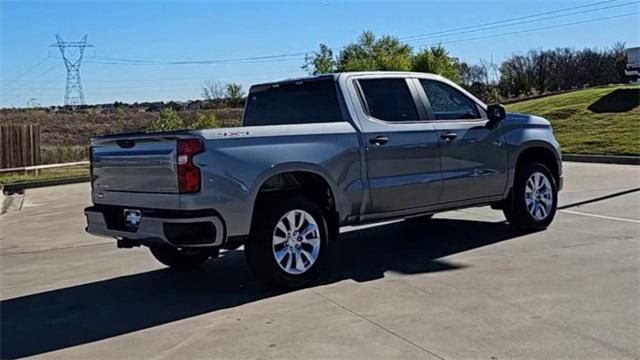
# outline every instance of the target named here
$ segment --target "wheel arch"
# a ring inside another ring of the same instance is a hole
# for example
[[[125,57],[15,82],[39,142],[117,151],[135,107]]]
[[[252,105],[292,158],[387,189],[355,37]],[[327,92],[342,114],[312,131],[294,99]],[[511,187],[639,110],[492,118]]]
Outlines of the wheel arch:
[[[541,141],[533,141],[523,146],[515,158],[513,165],[513,179],[525,163],[536,161],[541,163],[548,167],[551,172],[557,186],[560,186],[561,182],[562,171],[560,163],[561,160],[559,152],[549,144]],[[512,179],[510,186],[511,188],[513,185],[513,181]]]
[[[329,230],[330,238],[336,238],[339,232],[340,218],[340,203],[339,194],[335,183],[327,173],[320,167],[314,164],[300,163],[289,163],[272,167],[260,177],[260,181],[256,181],[255,191],[252,202],[251,213],[251,223],[253,224],[256,209],[261,201],[271,196],[288,192],[302,192],[313,201],[318,202],[325,213]]]

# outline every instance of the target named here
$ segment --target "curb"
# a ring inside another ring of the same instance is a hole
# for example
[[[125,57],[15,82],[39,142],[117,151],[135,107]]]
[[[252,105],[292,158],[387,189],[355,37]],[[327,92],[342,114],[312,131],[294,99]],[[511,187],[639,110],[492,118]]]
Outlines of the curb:
[[[61,185],[72,184],[86,182],[90,180],[90,176],[78,176],[76,177],[64,178],[58,179],[46,180],[29,182],[13,183],[2,185],[0,187],[2,193],[9,192],[14,192],[26,189]]]
[[[640,156],[624,156],[602,155],[573,154],[562,154],[562,159],[563,161],[591,163],[612,164],[639,165],[640,165]]]

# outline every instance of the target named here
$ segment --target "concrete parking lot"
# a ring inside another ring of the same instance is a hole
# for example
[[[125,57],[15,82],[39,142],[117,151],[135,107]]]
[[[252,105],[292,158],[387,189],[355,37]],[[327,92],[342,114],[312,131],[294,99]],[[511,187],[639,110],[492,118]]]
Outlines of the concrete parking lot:
[[[561,210],[549,230],[521,236],[504,223],[502,213],[482,208],[438,214],[431,222],[417,225],[401,222],[345,229],[335,244],[332,266],[317,286],[294,292],[275,291],[259,283],[248,270],[241,250],[227,252],[198,272],[174,272],[159,265],[145,249],[117,250],[112,240],[85,235],[82,208],[89,203],[89,184],[82,184],[27,190],[23,211],[0,216],[1,286],[1,349],[3,357],[92,358],[338,359],[640,359],[640,192],[628,190],[640,189],[640,166],[565,163],[566,188],[560,197]]]

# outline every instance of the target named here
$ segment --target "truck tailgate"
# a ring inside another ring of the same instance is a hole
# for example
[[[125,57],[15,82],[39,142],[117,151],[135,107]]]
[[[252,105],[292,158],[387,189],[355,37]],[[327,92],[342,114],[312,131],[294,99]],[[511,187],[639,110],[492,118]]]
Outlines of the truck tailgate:
[[[104,192],[114,191],[123,192],[169,193],[178,193],[178,183],[176,171],[176,140],[165,137],[118,137],[93,140],[91,150],[93,185],[95,191]]]

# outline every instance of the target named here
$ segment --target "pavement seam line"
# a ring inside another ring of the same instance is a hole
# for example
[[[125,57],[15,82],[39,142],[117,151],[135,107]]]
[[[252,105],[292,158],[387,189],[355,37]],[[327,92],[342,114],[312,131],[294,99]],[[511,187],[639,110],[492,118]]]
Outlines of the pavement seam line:
[[[6,252],[4,251],[0,254],[3,256],[9,256],[20,255],[40,253],[52,251],[56,251],[72,249],[91,247],[104,246],[109,245],[113,245],[110,241],[109,243],[87,244],[78,245],[74,246],[62,247],[46,249],[28,251],[18,252]]]
[[[640,220],[631,219],[627,218],[615,217],[609,216],[590,213],[581,212],[569,210],[560,210],[561,212],[575,215],[584,216],[603,219],[610,220],[626,222],[640,224]]]
[[[418,349],[427,354],[437,358],[441,360],[446,360],[445,358],[435,353],[412,341],[394,331],[389,329],[382,325],[355,311],[346,306],[341,304],[326,296],[320,293],[314,289],[311,289],[311,292],[324,299],[330,302],[336,306],[364,320],[395,337],[399,338],[406,343]]]
[[[570,208],[588,204],[601,201],[628,194],[635,192],[640,191],[640,187],[630,189],[610,194],[598,197],[577,202],[557,207],[558,210],[562,210]]]

